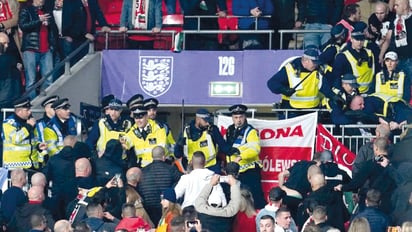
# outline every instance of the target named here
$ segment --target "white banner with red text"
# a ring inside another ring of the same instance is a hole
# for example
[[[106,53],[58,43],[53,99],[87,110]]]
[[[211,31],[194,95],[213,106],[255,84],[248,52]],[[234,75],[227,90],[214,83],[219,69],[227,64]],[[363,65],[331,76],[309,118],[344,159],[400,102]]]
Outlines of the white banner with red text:
[[[312,113],[303,116],[282,120],[270,120],[248,119],[248,123],[257,129],[261,142],[261,151],[259,156],[262,161],[263,166],[261,174],[262,176],[262,187],[263,191],[266,195],[272,187],[277,186],[278,180],[278,175],[280,172],[289,168],[295,163],[300,160],[310,160],[312,157],[314,146],[317,122],[317,113]],[[219,115],[216,123],[223,135],[226,133],[226,128],[232,124],[232,118],[230,117]]]

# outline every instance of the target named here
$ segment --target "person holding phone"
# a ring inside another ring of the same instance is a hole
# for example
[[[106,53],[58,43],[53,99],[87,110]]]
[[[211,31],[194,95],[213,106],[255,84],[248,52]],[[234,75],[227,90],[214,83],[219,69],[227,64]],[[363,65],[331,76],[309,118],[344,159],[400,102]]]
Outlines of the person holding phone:
[[[198,197],[195,201],[195,208],[198,213],[199,220],[203,222],[202,228],[211,231],[229,231],[232,225],[232,221],[233,217],[237,214],[240,208],[241,197],[240,188],[238,182],[232,175],[228,175],[228,181],[227,181],[230,186],[230,200],[228,204],[224,207],[215,207],[207,202],[210,195],[212,188],[217,185],[220,181],[220,175],[214,174],[209,183],[205,186]]]

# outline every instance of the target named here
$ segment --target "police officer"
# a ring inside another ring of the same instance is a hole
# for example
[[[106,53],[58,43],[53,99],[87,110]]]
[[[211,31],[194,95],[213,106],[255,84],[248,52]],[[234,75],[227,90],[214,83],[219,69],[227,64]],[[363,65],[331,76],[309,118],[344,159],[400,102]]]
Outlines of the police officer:
[[[17,100],[14,104],[14,113],[3,121],[3,131],[2,135],[3,141],[3,168],[38,168],[38,153],[47,149],[47,144],[38,142],[35,137],[34,130],[36,121],[32,116],[30,99],[26,98],[26,99]]]
[[[343,44],[345,43],[348,32],[346,28],[341,24],[336,24],[331,30],[331,38],[327,43],[322,46],[322,52],[319,57],[320,61],[324,64],[326,64],[332,67],[336,56],[340,51]]]
[[[51,107],[54,102],[58,100],[59,100],[59,96],[56,95],[46,98],[41,104],[45,111],[43,117],[39,120],[37,121],[36,125],[36,129],[37,137],[39,141],[44,142],[44,130],[47,125],[49,122],[55,115],[54,109]]]
[[[331,96],[333,95],[323,79],[323,73],[319,69],[319,54],[317,49],[313,48],[307,48],[304,52],[303,56],[292,61],[284,66],[281,70],[271,77],[267,83],[268,88],[275,94],[282,94],[282,98],[280,107],[283,109],[313,109],[319,107],[321,99],[320,96],[320,89],[327,96]],[[291,112],[289,117],[298,115],[299,114]]]
[[[126,104],[128,108],[131,112],[135,110],[137,107],[142,106],[143,106],[143,101],[144,99],[142,95],[140,94],[136,94],[134,95],[128,100]]]
[[[402,99],[398,97],[394,96],[390,96],[383,94],[375,93],[365,98],[365,106],[364,111],[370,114],[374,114],[379,117],[383,119],[387,123],[389,123],[391,130],[400,129],[402,125],[407,123],[408,116],[412,114],[412,110],[410,106]]]
[[[43,117],[39,120],[37,121],[36,126],[35,134],[38,141],[43,142],[45,142],[44,135],[44,131],[50,121],[55,115],[54,109],[51,107],[54,102],[58,100],[59,100],[59,96],[55,95],[49,97],[44,100],[41,104],[45,111]],[[44,152],[39,153],[38,159],[39,163],[45,163],[47,162],[46,151]]]
[[[341,79],[344,74],[350,73],[357,77],[357,82],[360,86],[358,91],[362,94],[369,93],[373,93],[374,82],[375,64],[375,59],[373,54],[371,50],[364,47],[365,36],[364,32],[360,27],[357,31],[355,27],[351,34],[351,38],[350,42],[343,52],[337,54],[333,67],[331,78],[333,78],[334,87],[339,88],[341,84]]]
[[[157,111],[159,102],[157,99],[153,98],[148,98],[150,99],[145,99],[143,102],[143,106],[147,109],[149,118],[156,121],[156,123],[160,125],[161,127],[165,128],[167,136],[166,146],[167,152],[169,156],[173,154],[174,150],[175,143],[176,143],[173,137],[172,131],[167,123],[156,120],[157,116]]]
[[[121,101],[117,98],[113,98],[108,104],[105,108],[106,115],[102,118],[94,125],[87,138],[86,143],[93,149],[95,148],[99,156],[104,152],[107,142],[112,139],[118,139],[126,134],[131,127],[132,123],[129,119],[124,119],[121,115],[123,106]]]
[[[72,114],[71,115],[69,101],[67,98],[63,98],[56,101],[50,106],[55,110],[55,115],[50,121],[44,131],[44,137],[45,141],[48,145],[48,152],[49,156],[55,155],[64,147],[63,140],[67,135],[80,136],[82,128],[81,127],[81,121]]]
[[[158,124],[153,120],[148,118],[147,109],[142,106],[138,106],[132,113],[134,120],[134,124],[126,134],[120,141],[123,145],[124,149],[129,150],[133,148],[133,150],[136,156],[138,166],[144,167],[153,162],[151,151],[154,147],[159,146],[165,147],[166,143],[166,130]]]
[[[209,111],[205,109],[198,109],[196,113],[196,117],[189,124],[184,127],[183,133],[180,134],[178,142],[176,144],[174,152],[175,156],[179,159],[184,157],[190,162],[195,151],[201,151],[205,154],[206,162],[205,168],[208,168],[216,173],[221,173],[220,164],[218,163],[216,158],[219,151],[221,151],[226,154],[229,154],[230,148],[225,141],[219,131],[218,127],[215,125],[213,125],[213,117]]]
[[[356,77],[352,74],[350,73],[346,73],[348,74],[343,75],[341,81],[341,89],[333,88],[332,87],[332,91],[340,97],[340,98],[331,99],[327,98],[324,99],[326,108],[334,110],[341,110],[345,111],[350,104],[352,100],[353,97],[359,94],[358,90],[359,86],[356,81]],[[337,101],[335,100],[338,99]]]
[[[232,147],[232,155],[227,156],[227,162],[237,162],[240,166],[238,179],[245,185],[248,186],[255,200],[255,208],[259,209],[264,207],[265,203],[261,185],[261,177],[260,172],[262,165],[259,158],[260,148],[260,139],[257,130],[253,128],[250,124],[248,124],[246,116],[247,106],[240,104],[230,106],[229,111],[231,112],[233,124],[229,126],[226,132],[226,140],[228,145]]]
[[[385,54],[384,58],[384,62],[385,66],[382,71],[376,74],[375,93],[380,94],[391,96],[395,96],[401,98],[406,102],[410,102],[410,78],[407,78],[402,70],[397,70],[398,62],[398,56],[396,52],[390,51]]]

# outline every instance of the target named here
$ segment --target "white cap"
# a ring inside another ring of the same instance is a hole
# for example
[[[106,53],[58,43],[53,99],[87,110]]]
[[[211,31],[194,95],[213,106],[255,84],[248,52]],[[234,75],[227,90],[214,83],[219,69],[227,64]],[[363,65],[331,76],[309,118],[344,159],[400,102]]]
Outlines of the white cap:
[[[398,60],[398,56],[396,52],[390,51],[391,52],[387,52],[384,57],[384,60],[389,59],[393,60],[394,61]]]

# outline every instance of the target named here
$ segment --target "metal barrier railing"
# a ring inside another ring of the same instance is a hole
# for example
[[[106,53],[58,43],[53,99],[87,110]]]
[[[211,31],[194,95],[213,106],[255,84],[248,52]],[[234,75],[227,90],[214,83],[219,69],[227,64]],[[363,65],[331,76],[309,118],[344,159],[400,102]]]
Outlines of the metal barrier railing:
[[[94,52],[94,43],[91,41],[87,40],[78,47],[64,59],[54,66],[53,70],[48,73],[44,76],[43,76],[35,83],[28,89],[24,92],[20,99],[27,97],[29,95],[44,83],[44,82],[47,78],[60,72],[60,70],[64,65],[64,73],[62,74],[66,75],[64,76],[71,75],[71,60],[75,57],[87,46],[89,46],[88,54],[93,54]]]
[[[296,29],[284,29],[282,30],[278,30],[278,32],[280,35],[280,49],[283,49],[283,35],[286,34],[294,34],[295,45],[294,49],[297,49],[297,36],[298,34],[313,33],[330,33],[330,30],[314,30]]]

